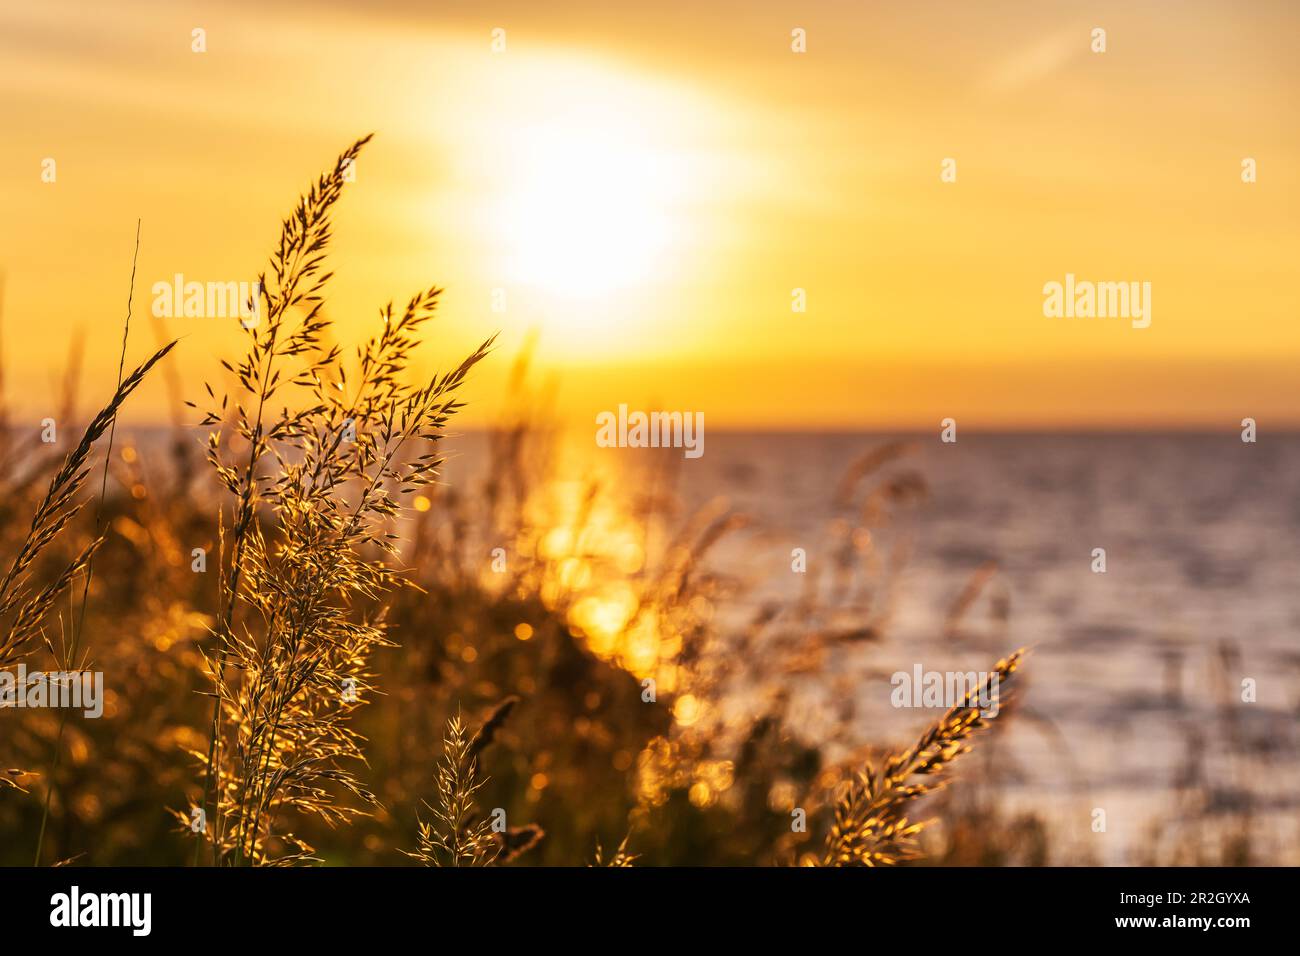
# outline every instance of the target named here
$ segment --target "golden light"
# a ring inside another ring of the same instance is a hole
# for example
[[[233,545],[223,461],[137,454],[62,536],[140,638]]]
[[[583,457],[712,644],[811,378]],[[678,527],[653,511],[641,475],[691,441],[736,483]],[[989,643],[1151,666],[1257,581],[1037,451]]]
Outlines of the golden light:
[[[673,710],[674,716],[679,724],[683,726],[690,726],[698,720],[703,709],[700,700],[693,695],[686,694],[676,700]]]
[[[716,255],[717,243],[733,221],[722,212],[740,196],[756,193],[754,162],[734,145],[751,112],[671,74],[643,72],[627,63],[537,51],[493,60],[491,70],[476,68],[476,110],[467,114],[452,182],[459,195],[447,205],[440,200],[438,215],[454,214],[462,203],[487,284],[507,296],[500,310],[514,322],[541,327],[541,353],[588,357],[620,350],[662,315],[662,301],[653,293],[699,280],[702,261]]]
[[[608,657],[617,650],[619,638],[636,609],[637,599],[631,588],[624,584],[617,584],[604,588],[598,593],[586,594],[575,603],[570,615],[570,621],[581,629],[587,638],[588,645],[597,656]]]
[[[510,280],[568,299],[591,299],[654,277],[661,269],[674,232],[669,205],[687,177],[681,163],[656,152],[640,130],[627,124],[608,126],[583,116],[528,129],[521,133],[520,158],[525,160],[499,200],[495,217],[505,251],[505,272]]]

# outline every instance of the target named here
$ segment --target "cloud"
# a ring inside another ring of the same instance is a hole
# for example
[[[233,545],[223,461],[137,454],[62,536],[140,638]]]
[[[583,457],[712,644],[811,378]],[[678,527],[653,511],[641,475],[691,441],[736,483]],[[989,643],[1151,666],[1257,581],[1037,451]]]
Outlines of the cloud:
[[[1000,61],[985,79],[984,86],[988,91],[1002,93],[1019,90],[1063,69],[1068,62],[1088,50],[1089,35],[1085,29],[1073,28],[1047,36],[1026,48]]]

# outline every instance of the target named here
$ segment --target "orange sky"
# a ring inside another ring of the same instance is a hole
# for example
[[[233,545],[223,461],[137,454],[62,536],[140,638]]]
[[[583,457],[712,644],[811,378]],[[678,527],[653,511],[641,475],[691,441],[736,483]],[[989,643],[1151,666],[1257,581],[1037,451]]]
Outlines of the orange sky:
[[[5,272],[4,346],[9,397],[25,415],[48,414],[73,337],[86,341],[83,396],[111,387],[136,216],[144,218],[133,357],[152,345],[150,286],[177,273],[202,282],[253,278],[297,192],[357,134],[375,131],[337,218],[332,315],[357,335],[382,303],[437,282],[448,289],[436,339],[424,351],[432,369],[499,328],[505,353],[470,388],[471,422],[490,415],[512,351],[538,329],[540,362],[559,383],[560,413],[582,426],[618,404],[703,411],[710,427],[932,427],[949,415],[968,427],[1110,427],[1300,425],[1298,58],[1292,55],[1300,9],[1288,3],[658,3],[638,13],[610,3],[369,3],[245,3],[23,4],[0,0],[0,268]],[[1152,323],[1043,317],[1043,286],[1065,277],[1152,283]],[[180,382],[190,398],[240,340],[228,321],[174,318]],[[161,377],[133,410],[134,419],[166,418]],[[1242,158],[1257,159],[1258,183],[1241,183]],[[1091,29],[1106,28],[1107,52],[1091,53]],[[807,53],[791,52],[792,28],[807,30]],[[956,159],[957,182],[940,182],[941,161]],[[207,53],[191,52],[193,28],[206,30]],[[791,311],[793,288],[806,289],[807,311]],[[41,182],[43,159],[56,159],[57,181]],[[495,27],[505,29],[505,51],[491,49]],[[493,312],[493,290],[505,290],[505,312]]]

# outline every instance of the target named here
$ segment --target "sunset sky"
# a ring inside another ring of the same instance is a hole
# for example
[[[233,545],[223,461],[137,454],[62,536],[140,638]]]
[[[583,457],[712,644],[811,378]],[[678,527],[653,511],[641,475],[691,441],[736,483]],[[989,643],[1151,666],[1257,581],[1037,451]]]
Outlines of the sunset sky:
[[[81,5],[0,1],[0,259],[6,392],[18,412],[38,418],[52,410],[72,340],[84,335],[83,401],[105,395],[113,385],[136,219],[143,219],[131,358],[140,359],[156,340],[148,318],[154,281],[248,281],[264,266],[281,219],[301,189],[357,136],[374,131],[337,218],[331,314],[358,337],[383,303],[436,283],[446,288],[442,316],[422,353],[432,371],[499,328],[503,352],[471,386],[472,422],[490,419],[511,356],[536,329],[539,365],[558,384],[560,413],[586,428],[598,411],[630,406],[704,411],[709,427],[932,428],[949,415],[972,428],[1203,426],[1233,428],[1248,415],[1265,427],[1300,427],[1300,58],[1295,56],[1300,6],[1288,3],[658,2],[635,11],[611,2],[170,2]],[[1066,277],[1152,283],[1152,323],[1043,317],[1043,284]],[[241,340],[230,321],[170,319],[184,397],[194,397]],[[161,376],[131,410],[133,421],[168,419]],[[1257,160],[1258,182],[1241,182],[1243,158]],[[1090,51],[1092,28],[1106,29],[1106,53]],[[807,53],[791,52],[792,29],[806,29]],[[940,182],[943,159],[956,159],[957,182]],[[206,30],[207,53],[192,53],[192,29]],[[57,182],[41,182],[43,159],[57,161]],[[806,289],[807,311],[791,311],[792,289]],[[505,50],[493,52],[493,28],[505,29]],[[505,312],[493,312],[493,289],[505,290]]]

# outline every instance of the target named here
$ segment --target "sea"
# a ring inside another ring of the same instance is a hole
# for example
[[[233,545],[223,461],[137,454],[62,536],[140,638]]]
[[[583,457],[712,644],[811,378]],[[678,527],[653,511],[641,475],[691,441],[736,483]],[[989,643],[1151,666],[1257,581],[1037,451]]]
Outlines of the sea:
[[[881,545],[906,541],[907,557],[898,572],[891,613],[879,636],[834,659],[836,682],[801,691],[807,714],[834,708],[849,693],[862,740],[908,742],[936,715],[892,703],[893,674],[926,671],[983,671],[1013,648],[1029,647],[1017,709],[998,747],[999,761],[970,768],[1009,803],[1045,818],[1075,858],[1118,864],[1164,860],[1160,842],[1204,842],[1212,858],[1224,828],[1247,818],[1257,844],[1295,864],[1300,837],[1300,481],[1300,435],[1262,435],[1253,444],[1229,427],[1220,433],[963,434],[948,444],[938,434],[708,433],[704,455],[688,461],[674,449],[598,449],[629,468],[668,468],[684,514],[720,501],[751,519],[748,528],[719,542],[709,565],[744,571],[737,620],[766,604],[795,605],[817,563],[833,564],[834,523],[847,517],[837,495],[845,472],[871,450],[902,441],[907,453],[862,480],[860,492],[891,474],[910,472],[924,479],[925,496],[889,507]],[[955,628],[948,626],[953,607],[981,568],[987,580]],[[804,549],[807,572],[793,571],[793,549]]]
[[[766,607],[797,609],[812,574],[829,601],[838,540],[863,517],[839,498],[844,477],[863,456],[888,445],[903,451],[858,484],[858,506],[869,489],[902,474],[920,477],[925,493],[885,504],[871,538],[890,574],[889,613],[871,639],[850,642],[828,661],[834,680],[791,675],[789,688],[810,738],[851,703],[851,741],[906,746],[942,711],[895,706],[891,693],[898,673],[984,671],[1014,648],[1028,648],[1008,726],[999,728],[995,760],[963,757],[956,776],[993,793],[1010,811],[1036,814],[1050,827],[1063,861],[1132,864],[1168,861],[1174,844],[1203,843],[1211,861],[1225,834],[1244,820],[1271,863],[1300,863],[1300,434],[1261,435],[1252,444],[1229,427],[1218,433],[962,433],[949,444],[938,435],[805,432],[708,432],[702,456],[687,459],[680,449],[597,448],[588,435],[567,441],[561,467],[578,476],[613,475],[605,486],[630,501],[652,487],[672,497],[674,522],[706,509],[725,509],[748,518],[746,527],[719,540],[706,565],[737,579],[719,626],[742,628]],[[470,494],[489,462],[484,434],[452,435],[442,480]],[[952,612],[977,574],[984,583],[954,627]],[[805,571],[795,570],[794,549],[802,549]]]

